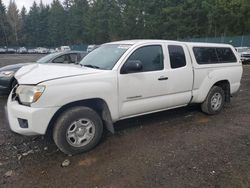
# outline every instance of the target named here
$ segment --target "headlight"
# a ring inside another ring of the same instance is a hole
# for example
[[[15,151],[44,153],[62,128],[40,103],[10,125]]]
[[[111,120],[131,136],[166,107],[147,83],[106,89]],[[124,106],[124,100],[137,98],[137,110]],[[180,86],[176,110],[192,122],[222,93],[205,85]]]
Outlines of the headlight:
[[[25,85],[21,85],[16,89],[16,93],[20,101],[23,105],[27,105],[28,106],[33,103],[37,101],[41,96],[43,93],[45,89],[45,86],[31,86]]]
[[[15,72],[13,71],[1,71],[0,74],[1,77],[9,77],[13,76]]]

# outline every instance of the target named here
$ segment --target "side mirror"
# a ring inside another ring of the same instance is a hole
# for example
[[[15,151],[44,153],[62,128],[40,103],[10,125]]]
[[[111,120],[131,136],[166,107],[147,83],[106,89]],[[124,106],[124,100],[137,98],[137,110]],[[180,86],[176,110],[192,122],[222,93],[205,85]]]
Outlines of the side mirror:
[[[130,60],[126,62],[123,66],[121,70],[121,74],[125,74],[134,73],[142,71],[143,68],[142,63],[141,61],[137,60]]]

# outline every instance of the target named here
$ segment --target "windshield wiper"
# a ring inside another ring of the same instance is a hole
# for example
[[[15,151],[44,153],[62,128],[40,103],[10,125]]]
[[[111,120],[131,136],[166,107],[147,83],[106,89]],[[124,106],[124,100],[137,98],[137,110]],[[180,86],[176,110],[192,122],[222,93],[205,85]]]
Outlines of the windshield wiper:
[[[96,69],[100,69],[100,67],[92,65],[84,65],[82,66],[92,68]]]

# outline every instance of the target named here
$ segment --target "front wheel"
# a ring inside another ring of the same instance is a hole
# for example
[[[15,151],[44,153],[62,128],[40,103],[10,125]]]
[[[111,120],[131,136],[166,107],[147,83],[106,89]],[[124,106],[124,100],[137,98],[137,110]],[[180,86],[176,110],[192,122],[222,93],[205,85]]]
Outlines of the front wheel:
[[[225,94],[224,90],[220,87],[216,86],[213,86],[209,92],[207,97],[205,101],[201,104],[201,107],[202,111],[210,115],[214,115],[220,113],[223,108],[225,104]]]
[[[99,142],[102,136],[103,130],[103,124],[101,119],[99,115],[95,111],[90,108],[86,107],[74,107],[69,109],[60,115],[55,124],[53,132],[53,137],[54,141],[60,150],[65,153],[72,155],[81,153],[86,152],[94,148]]]

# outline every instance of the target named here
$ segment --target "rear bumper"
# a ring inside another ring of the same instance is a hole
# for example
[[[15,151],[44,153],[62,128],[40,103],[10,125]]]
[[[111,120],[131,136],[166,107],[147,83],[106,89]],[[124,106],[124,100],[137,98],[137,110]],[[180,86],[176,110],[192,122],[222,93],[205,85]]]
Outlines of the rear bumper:
[[[34,108],[21,105],[16,101],[12,101],[10,96],[9,97],[6,110],[6,113],[10,128],[12,131],[22,135],[28,135],[26,136],[37,135],[43,135],[45,134],[50,121],[56,112],[59,108]],[[27,121],[28,125],[28,127],[23,129],[20,123],[20,119],[23,120]]]

